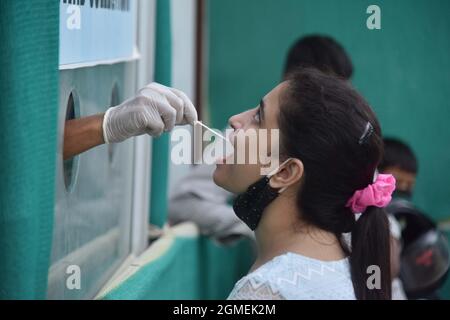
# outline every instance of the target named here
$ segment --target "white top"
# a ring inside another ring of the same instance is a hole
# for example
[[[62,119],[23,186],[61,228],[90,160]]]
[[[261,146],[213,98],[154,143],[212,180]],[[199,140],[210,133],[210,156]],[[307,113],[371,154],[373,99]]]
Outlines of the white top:
[[[335,261],[323,261],[311,258],[298,254],[289,252],[274,258],[254,271],[245,276],[236,283],[228,299],[233,300],[281,300],[285,299],[290,300],[352,300],[356,299],[351,279],[349,262],[347,258]]]

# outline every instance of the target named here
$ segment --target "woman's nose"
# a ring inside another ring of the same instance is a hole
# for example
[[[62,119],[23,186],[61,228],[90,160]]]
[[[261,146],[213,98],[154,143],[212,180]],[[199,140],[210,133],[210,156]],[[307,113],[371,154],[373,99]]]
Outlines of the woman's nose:
[[[233,116],[229,118],[228,124],[236,131],[240,129],[244,129],[251,119],[251,111],[249,110]]]
[[[240,119],[240,114],[236,115],[235,115],[229,118],[228,122],[229,126],[235,130],[236,131],[242,128],[243,126],[243,124],[241,120]]]

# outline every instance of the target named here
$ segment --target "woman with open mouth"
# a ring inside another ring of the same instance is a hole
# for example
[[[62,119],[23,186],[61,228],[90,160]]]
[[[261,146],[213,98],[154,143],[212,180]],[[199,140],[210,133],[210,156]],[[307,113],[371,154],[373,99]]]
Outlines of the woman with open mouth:
[[[391,299],[389,228],[387,217],[382,208],[388,204],[395,186],[395,179],[390,175],[377,174],[376,169],[382,157],[383,145],[380,126],[374,113],[366,101],[348,82],[312,69],[303,69],[292,74],[290,78],[278,85],[263,98],[259,106],[230,118],[229,124],[236,131],[279,129],[279,166],[268,174],[260,175],[265,164],[219,163],[214,173],[215,184],[237,195],[233,207],[237,216],[255,231],[257,246],[257,258],[249,273],[236,284],[228,299]],[[270,152],[271,146],[267,145],[266,153],[268,157],[276,157]],[[351,232],[351,240],[347,241],[342,235]]]

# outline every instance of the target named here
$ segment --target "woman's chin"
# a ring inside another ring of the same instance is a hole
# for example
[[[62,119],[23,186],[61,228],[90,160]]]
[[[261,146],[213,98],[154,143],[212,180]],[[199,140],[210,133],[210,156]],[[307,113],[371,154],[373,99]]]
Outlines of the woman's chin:
[[[216,164],[216,168],[213,173],[213,180],[216,185],[220,187],[222,187],[223,183],[223,175],[221,173],[222,165],[218,164],[217,166]]]
[[[226,165],[222,164],[218,164],[217,163],[216,168],[213,174],[213,180],[216,185],[228,191],[232,192],[229,188],[227,182],[227,178],[228,176],[226,172]]]

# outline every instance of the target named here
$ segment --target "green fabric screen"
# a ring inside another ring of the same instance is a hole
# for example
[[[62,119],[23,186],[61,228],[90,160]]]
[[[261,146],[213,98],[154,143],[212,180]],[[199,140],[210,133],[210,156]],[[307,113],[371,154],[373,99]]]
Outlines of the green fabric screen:
[[[106,295],[103,299],[109,300],[124,299],[128,300],[173,299],[225,299],[231,291],[234,284],[240,277],[247,273],[254,256],[250,242],[246,240],[242,240],[230,246],[222,246],[217,244],[205,237],[178,237],[167,252],[161,257],[145,266],[120,285]]]
[[[150,205],[150,223],[160,227],[165,224],[167,213],[167,204],[168,198],[167,194],[168,182],[169,146],[170,134],[163,134],[160,138],[153,139],[152,156],[151,186]],[[170,14],[170,0],[157,0],[156,23],[156,38],[155,69],[155,81],[164,85],[170,86],[171,80],[171,37]]]
[[[0,93],[0,127],[2,131],[0,138],[1,151],[0,164],[0,246],[1,250],[0,269],[0,299],[42,299],[46,298],[47,278],[51,245],[54,202],[56,145],[58,100],[59,1],[48,0],[19,1],[15,0],[1,0],[0,5]]]

